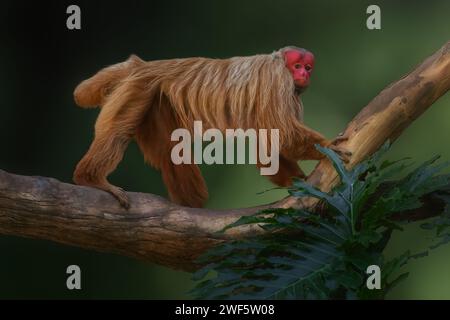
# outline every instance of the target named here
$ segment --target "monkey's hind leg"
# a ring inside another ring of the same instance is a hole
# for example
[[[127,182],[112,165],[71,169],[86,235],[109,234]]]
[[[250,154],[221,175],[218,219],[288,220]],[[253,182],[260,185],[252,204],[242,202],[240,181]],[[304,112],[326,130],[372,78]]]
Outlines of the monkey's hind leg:
[[[122,189],[111,184],[107,180],[107,176],[117,167],[118,163],[122,160],[123,154],[130,140],[133,136],[140,121],[147,108],[149,98],[132,89],[139,87],[126,83],[114,91],[112,95],[105,104],[100,113],[96,122],[95,129],[95,137],[87,153],[78,164],[74,173],[73,179],[77,184],[94,187],[104,190],[112,194],[124,208],[129,208],[129,202],[125,193]]]
[[[119,202],[121,206],[127,209],[129,208],[129,201],[125,191],[121,188],[113,185],[108,182],[107,177],[117,166],[121,160],[128,143],[127,139],[112,136],[108,137],[106,133],[96,137],[91,145],[89,150],[76,167],[73,178],[74,182],[79,185],[94,187],[111,193]],[[112,131],[110,134],[114,134]]]

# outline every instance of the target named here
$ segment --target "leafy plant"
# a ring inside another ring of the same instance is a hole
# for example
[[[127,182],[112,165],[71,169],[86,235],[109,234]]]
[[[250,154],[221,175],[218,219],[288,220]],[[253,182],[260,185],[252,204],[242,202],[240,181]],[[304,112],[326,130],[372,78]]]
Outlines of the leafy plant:
[[[220,299],[359,299],[383,298],[390,289],[408,276],[406,272],[394,277],[409,260],[427,255],[428,250],[412,255],[409,251],[387,262],[383,253],[393,230],[402,230],[401,226],[393,220],[394,213],[422,207],[421,198],[425,195],[448,188],[450,175],[437,175],[448,163],[436,164],[437,156],[422,164],[401,179],[392,179],[407,168],[404,159],[396,162],[380,161],[381,157],[390,146],[386,143],[373,157],[348,170],[334,151],[317,145],[318,150],[329,158],[340,177],[340,184],[329,193],[323,192],[301,180],[296,180],[288,191],[294,197],[315,197],[326,204],[326,215],[295,209],[269,209],[250,216],[244,216],[223,230],[255,224],[265,230],[264,235],[253,238],[229,242],[212,249],[201,257],[198,262],[205,266],[195,273],[193,278],[200,281],[191,293],[197,298]],[[450,225],[450,206],[446,205],[445,213],[433,221],[422,225],[424,229],[434,229],[440,240],[433,248],[450,241],[450,233],[445,232]],[[366,270],[369,265],[378,265],[381,270],[381,290],[369,290],[366,285]],[[446,203],[450,203],[450,194],[443,193],[437,196]]]

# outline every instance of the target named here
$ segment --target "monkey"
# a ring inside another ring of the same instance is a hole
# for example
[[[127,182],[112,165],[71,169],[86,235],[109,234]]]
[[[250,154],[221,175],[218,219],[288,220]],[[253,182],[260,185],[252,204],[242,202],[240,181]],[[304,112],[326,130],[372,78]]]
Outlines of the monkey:
[[[142,152],[146,163],[161,171],[162,177],[172,201],[181,205],[193,207],[202,207],[208,197],[207,187],[197,164],[173,164],[170,155],[175,142],[171,141],[171,133],[178,128],[185,128],[191,131],[195,120],[202,120],[204,128],[217,128],[223,132],[228,128],[279,129],[279,171],[268,178],[274,183],[282,187],[291,186],[293,177],[306,178],[298,164],[298,160],[319,160],[325,157],[315,148],[316,144],[332,148],[347,162],[350,152],[336,145],[338,140],[329,140],[303,123],[303,106],[300,96],[309,85],[315,59],[311,51],[293,46],[288,46],[268,54],[217,59],[197,57],[151,61],[147,62],[132,54],[128,60],[105,68],[78,85],[74,91],[74,100],[79,107],[89,108],[97,106],[101,109],[95,124],[95,137],[87,152],[74,169],[73,179],[76,184],[98,188],[112,194],[124,208],[128,209],[130,204],[125,191],[109,182],[106,178],[119,164],[130,141],[134,139]]]

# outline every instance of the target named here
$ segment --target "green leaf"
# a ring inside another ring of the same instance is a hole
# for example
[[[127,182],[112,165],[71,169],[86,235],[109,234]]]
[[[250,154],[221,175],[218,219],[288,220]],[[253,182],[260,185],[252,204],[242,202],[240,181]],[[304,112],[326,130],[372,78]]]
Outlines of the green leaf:
[[[356,289],[357,288],[361,286],[363,281],[363,278],[360,273],[358,273],[352,270],[346,270],[348,271],[342,273],[335,276],[335,280],[346,288]]]
[[[450,241],[450,174],[438,175],[449,163],[436,164],[438,156],[428,160],[399,180],[398,175],[409,166],[402,160],[378,162],[390,146],[387,142],[373,156],[348,170],[337,154],[332,150],[317,145],[318,150],[328,157],[340,177],[340,183],[331,192],[325,193],[302,180],[296,179],[288,192],[295,197],[314,197],[324,202],[328,209],[326,216],[304,210],[277,208],[266,209],[252,215],[242,217],[222,230],[245,226],[257,226],[267,231],[262,236],[223,243],[204,254],[198,260],[204,267],[192,275],[197,284],[190,294],[201,299],[358,299],[380,299],[399,282],[407,277],[407,273],[399,273],[402,267],[411,260],[427,256],[429,251]],[[424,251],[412,255],[409,251],[386,262],[383,253],[393,231],[402,229],[399,224],[391,220],[392,213],[422,206],[421,197],[432,194],[446,203],[444,214],[422,225],[424,229],[435,231],[437,242]],[[370,265],[380,265],[382,270],[382,290],[368,290],[364,283],[366,269]]]

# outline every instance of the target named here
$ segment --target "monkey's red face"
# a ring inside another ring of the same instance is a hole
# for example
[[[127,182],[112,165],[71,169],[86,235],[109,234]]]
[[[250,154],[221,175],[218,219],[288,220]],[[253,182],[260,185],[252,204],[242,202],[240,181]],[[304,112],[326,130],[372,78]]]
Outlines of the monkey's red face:
[[[309,84],[310,80],[310,76],[312,72],[314,65],[314,55],[310,52],[304,49],[294,49],[287,49],[284,53],[285,62],[286,66],[292,74],[293,78],[296,88],[302,90],[306,88]]]

